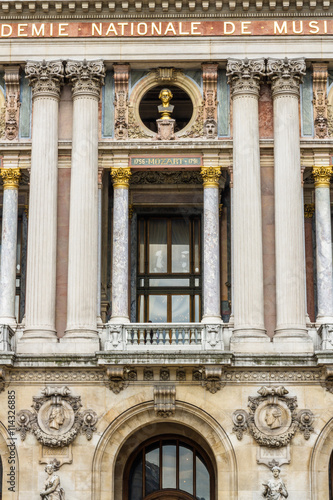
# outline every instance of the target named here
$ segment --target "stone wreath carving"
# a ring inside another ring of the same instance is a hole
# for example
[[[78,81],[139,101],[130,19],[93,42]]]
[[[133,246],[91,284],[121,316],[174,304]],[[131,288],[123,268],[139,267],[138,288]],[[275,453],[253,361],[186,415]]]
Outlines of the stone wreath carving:
[[[24,409],[18,412],[16,419],[17,429],[20,433],[22,440],[25,440],[27,432],[31,432],[36,436],[37,440],[45,446],[52,447],[63,447],[71,444],[79,433],[84,433],[89,441],[92,437],[93,433],[96,429],[97,417],[96,413],[92,410],[81,410],[82,405],[80,396],[72,396],[69,387],[55,387],[47,386],[42,392],[42,396],[37,397],[33,397],[32,411]]]
[[[301,410],[297,412],[297,397],[287,397],[288,391],[284,386],[272,387],[264,387],[258,391],[259,397],[249,397],[248,412],[241,409],[235,411],[233,415],[234,431],[240,441],[247,429],[259,445],[274,448],[279,448],[287,445],[291,441],[298,430],[302,432],[307,441],[310,437],[313,427],[314,416],[310,410]]]

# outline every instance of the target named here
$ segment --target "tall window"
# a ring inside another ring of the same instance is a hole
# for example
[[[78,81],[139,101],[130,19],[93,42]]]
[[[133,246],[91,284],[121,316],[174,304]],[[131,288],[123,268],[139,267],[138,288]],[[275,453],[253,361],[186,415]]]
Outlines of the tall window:
[[[172,322],[176,323],[197,322],[201,320],[201,282],[200,219],[196,217],[151,217],[147,218],[139,218],[138,223],[138,322]]]
[[[126,500],[172,500],[212,500],[214,496],[214,480],[212,466],[205,452],[188,440],[184,438],[179,439],[174,436],[164,436],[158,439],[149,440],[134,453],[129,461],[125,475],[124,489]]]

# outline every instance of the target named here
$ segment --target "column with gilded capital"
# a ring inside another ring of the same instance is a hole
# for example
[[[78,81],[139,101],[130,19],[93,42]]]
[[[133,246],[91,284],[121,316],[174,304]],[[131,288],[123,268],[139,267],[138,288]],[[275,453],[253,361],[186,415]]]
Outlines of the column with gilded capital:
[[[333,284],[332,261],[331,224],[330,191],[330,180],[332,173],[332,166],[314,166],[312,172],[315,183],[315,214],[316,236],[316,257],[317,279],[317,292],[318,312],[316,321],[322,324],[333,323]]]
[[[99,342],[97,332],[97,306],[96,295],[98,279],[98,108],[101,86],[104,82],[105,70],[103,61],[74,61],[68,60],[66,66],[66,75],[72,86],[73,108],[73,129],[71,175],[70,206],[69,238],[67,318],[67,325],[65,334],[61,341],[72,343],[74,350],[89,352],[98,349]]]
[[[6,167],[1,169],[1,176],[3,180],[3,190],[2,234],[1,251],[0,284],[0,324],[16,325],[15,309],[16,279],[17,226],[18,212],[18,191],[20,178],[21,174],[18,166],[6,168],[7,164],[17,164],[17,158],[12,162],[9,158],[4,158],[3,163]]]
[[[24,334],[17,349],[23,352],[31,352],[35,347],[22,346],[27,342],[39,343],[39,346],[45,346],[45,342],[57,342],[55,327],[56,274],[57,199],[58,159],[58,111],[61,87],[63,83],[64,67],[61,61],[41,62],[28,62],[25,69],[26,74],[32,88],[33,106],[33,122],[29,203],[29,219],[27,261],[26,296],[26,307],[25,311],[26,321]]]
[[[227,73],[231,87],[233,104],[233,238],[234,314],[234,331],[231,343],[234,350],[248,350],[252,344],[254,349],[258,349],[258,342],[269,342],[264,324],[263,262],[261,196],[258,104],[261,77],[265,72],[265,64],[264,59],[250,60],[237,60],[229,59],[227,66]]]
[[[219,244],[219,180],[221,173],[221,167],[205,166],[201,168],[201,175],[203,179],[204,198],[203,217],[203,225],[204,245],[203,252],[204,258],[203,281],[203,309],[202,322],[207,323],[221,323],[220,286]]]
[[[111,174],[113,182],[114,193],[113,214],[113,237],[112,260],[112,313],[110,323],[129,323],[129,304],[128,289],[129,267],[128,239],[129,237],[128,227],[129,223],[128,219],[129,209],[129,183],[131,175],[130,167],[115,167],[111,169]]]
[[[306,330],[304,244],[303,227],[304,229],[301,175],[300,156],[299,121],[299,86],[306,69],[304,59],[268,59],[267,66],[267,71],[271,81],[273,101],[274,125],[274,164],[275,220],[276,264],[276,296],[277,318],[274,342],[286,343],[290,345],[289,349],[294,350],[293,342],[304,342],[304,348],[307,352],[312,349],[311,342]],[[304,349],[299,345],[298,349]]]

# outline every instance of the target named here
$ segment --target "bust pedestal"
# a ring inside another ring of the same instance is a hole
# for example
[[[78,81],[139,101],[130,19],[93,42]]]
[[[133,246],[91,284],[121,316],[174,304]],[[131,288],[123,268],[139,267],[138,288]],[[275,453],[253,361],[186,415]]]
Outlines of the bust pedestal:
[[[173,119],[158,119],[156,120],[158,131],[156,138],[158,140],[174,140],[175,138],[174,132],[175,120]]]

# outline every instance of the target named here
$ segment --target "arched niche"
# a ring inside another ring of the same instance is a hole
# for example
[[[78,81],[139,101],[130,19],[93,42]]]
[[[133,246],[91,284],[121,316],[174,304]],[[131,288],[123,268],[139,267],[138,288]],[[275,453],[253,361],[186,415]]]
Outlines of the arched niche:
[[[15,447],[14,456],[15,454],[15,492],[9,491],[8,486],[6,482],[9,477],[8,475],[11,471],[10,472],[10,467],[14,465],[9,463],[14,458],[8,446],[11,442],[8,432],[4,425],[0,421],[0,454],[2,462],[3,473],[2,496],[2,500],[18,500],[19,496],[19,465],[17,452]]]
[[[333,417],[325,426],[320,433],[317,439],[311,455],[310,463],[311,485],[311,500],[329,500],[330,497],[329,492],[329,469],[330,459],[333,452]]]
[[[150,401],[139,405],[124,412],[110,424],[101,437],[95,452],[93,462],[93,491],[92,500],[117,500],[122,497],[123,479],[126,464],[130,456],[140,443],[152,437],[167,433],[186,437],[196,441],[205,451],[209,457],[214,468],[216,500],[237,500],[237,469],[235,453],[228,437],[218,422],[198,407],[184,402],[177,401],[175,415],[166,419],[155,416],[153,401]]]

